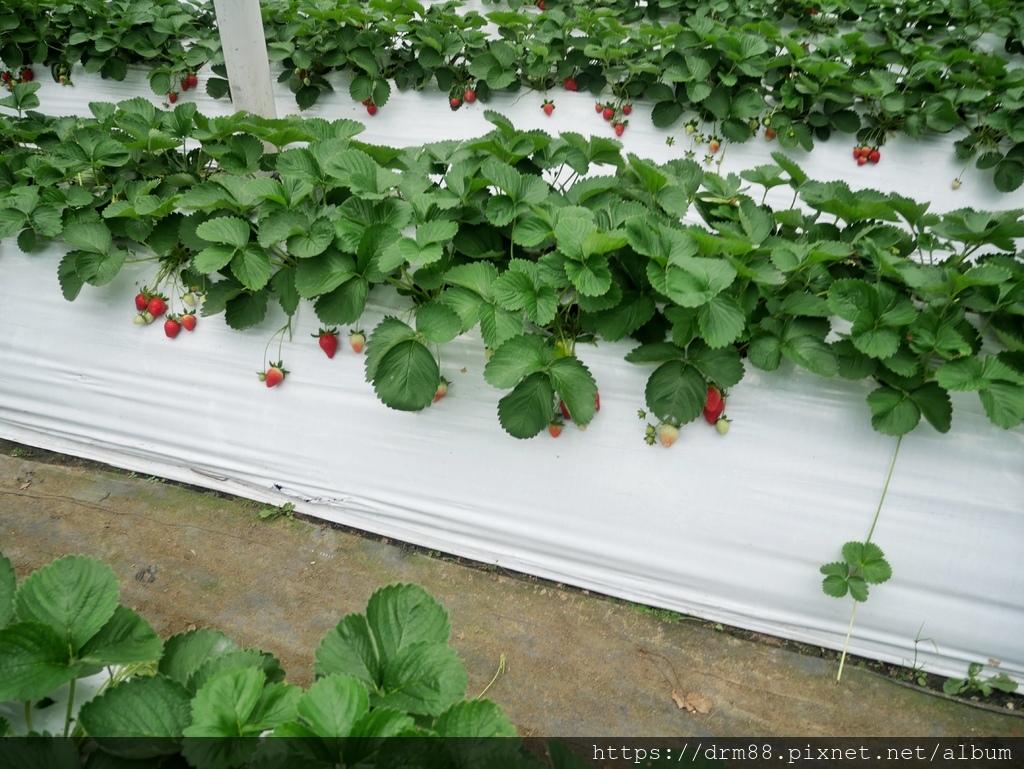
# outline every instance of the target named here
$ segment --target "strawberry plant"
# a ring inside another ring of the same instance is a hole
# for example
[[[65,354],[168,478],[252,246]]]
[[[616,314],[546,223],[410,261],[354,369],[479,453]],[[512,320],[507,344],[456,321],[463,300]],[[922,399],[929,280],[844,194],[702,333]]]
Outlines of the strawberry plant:
[[[118,764],[173,760],[201,769],[252,766],[402,765],[416,757],[460,763],[457,740],[437,741],[438,736],[515,737],[515,730],[499,707],[486,699],[465,700],[467,670],[448,643],[451,632],[448,613],[419,586],[404,584],[385,587],[372,594],[363,613],[348,614],[324,636],[316,651],[315,682],[307,689],[285,683],[280,661],[269,652],[242,648],[221,631],[203,628],[160,639],[140,614],[118,603],[119,586],[112,569],[100,561],[82,556],[64,556],[42,567],[18,583],[10,560],[0,555],[0,701],[24,702],[26,736],[47,736],[33,725],[34,703],[51,698],[62,685],[70,685],[62,732],[74,741],[1,740],[0,754],[6,766],[53,765],[56,750],[66,766],[82,762]],[[74,711],[75,683],[106,668],[111,673],[97,694]],[[535,769],[540,765],[520,752],[518,741],[505,741],[510,766]],[[0,736],[16,729],[0,720]],[[375,738],[396,736],[415,739],[384,741]],[[565,749],[552,744],[553,753],[561,756]]]
[[[1024,232],[1019,212],[955,211],[940,217],[906,198],[811,180],[786,155],[775,154],[774,163],[725,178],[685,159],[659,165],[623,153],[613,140],[518,131],[499,114],[486,113],[496,128],[485,137],[458,144],[388,151],[355,141],[358,123],[204,117],[188,104],[163,113],[140,99],[94,107],[95,117],[55,121],[34,116],[8,120],[9,146],[0,162],[0,236],[17,235],[24,248],[57,236],[72,246],[56,270],[66,297],[112,280],[130,255],[152,249],[159,269],[148,285],[147,310],[162,285],[169,295],[204,295],[203,316],[222,315],[233,328],[256,327],[276,301],[290,318],[307,301],[325,328],[359,323],[371,292],[386,286],[408,299],[410,317],[389,319],[371,334],[366,376],[386,405],[408,411],[431,404],[442,377],[434,349],[477,327],[492,357],[486,377],[509,391],[499,406],[499,422],[516,437],[534,436],[550,424],[553,407],[564,401],[580,426],[592,419],[595,384],[573,352],[577,341],[635,339],[628,361],[655,366],[646,390],[646,406],[660,421],[682,426],[703,415],[708,385],[732,390],[750,365],[771,372],[787,362],[822,376],[871,380],[867,410],[877,431],[900,436],[925,421],[944,433],[952,424],[951,391],[975,391],[993,423],[1009,429],[1024,421],[1024,347],[1019,298],[1024,272],[1013,244]],[[743,182],[769,188],[788,184],[804,208],[771,210],[741,189]],[[267,155],[263,145],[306,144]],[[982,346],[984,332],[1004,348]],[[32,164],[30,180],[18,171]]]

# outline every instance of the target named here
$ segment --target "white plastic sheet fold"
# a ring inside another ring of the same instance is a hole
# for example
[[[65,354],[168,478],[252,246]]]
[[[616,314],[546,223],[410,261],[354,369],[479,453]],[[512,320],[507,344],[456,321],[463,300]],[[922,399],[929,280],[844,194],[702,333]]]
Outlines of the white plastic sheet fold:
[[[265,344],[284,316],[243,332],[228,330],[221,317],[201,318],[196,332],[169,341],[158,326],[133,326],[133,296],[152,271],[131,265],[109,287],[87,287],[73,304],[62,299],[55,275],[61,247],[27,256],[9,238],[0,242],[0,436],[273,503],[292,501],[303,514],[650,605],[832,648],[842,647],[853,602],[824,596],[818,566],[839,559],[842,543],[868,535],[897,441],[873,432],[865,399],[870,383],[822,379],[786,366],[772,375],[750,369],[727,403],[733,430],[724,438],[703,422],[687,426],[672,450],[645,446],[638,413],[650,368],[624,362],[630,343],[583,346],[579,353],[598,379],[603,409],[585,433],[569,426],[559,439],[513,440],[499,426],[495,407],[502,393],[483,382],[484,346],[475,332],[443,347],[443,371],[453,382],[449,397],[419,415],[390,411],[378,401],[363,376],[363,359],[345,349],[328,361],[310,336],[319,326],[310,305],[302,307],[282,354],[292,374],[273,391],[257,382]],[[1002,670],[1024,681],[1024,577],[1020,568],[1024,529],[1024,429],[1005,431],[990,424],[974,394],[954,394],[954,428],[943,436],[924,426],[905,438],[874,537],[895,571],[858,611],[851,652],[896,663],[922,662],[935,673],[964,676],[968,662],[1002,661]],[[959,171],[948,139],[887,144],[880,165],[858,170],[847,151],[852,139],[794,155],[811,177],[900,192],[944,211],[963,206],[997,209],[1020,205],[969,174],[957,193],[948,184]],[[399,146],[478,136],[490,128],[479,104],[452,113],[440,93],[399,94],[372,120],[347,98],[347,84],[339,79],[339,93],[326,95],[309,115],[365,119],[370,129],[360,139]],[[554,117],[543,115],[540,94],[505,96],[490,104],[523,128],[610,134],[587,95],[558,92]],[[105,83],[75,72],[77,87],[64,89],[42,77],[43,112],[88,115],[88,103],[152,95],[141,72],[124,84]],[[682,154],[685,136],[670,148],[639,105],[623,140],[627,151],[662,161]],[[728,148],[724,174],[767,162],[772,146],[761,140]],[[368,332],[384,315],[405,309],[400,297],[375,290],[362,325]],[[230,105],[189,91],[207,114],[230,114]],[[290,93],[280,91],[279,115],[295,111]]]

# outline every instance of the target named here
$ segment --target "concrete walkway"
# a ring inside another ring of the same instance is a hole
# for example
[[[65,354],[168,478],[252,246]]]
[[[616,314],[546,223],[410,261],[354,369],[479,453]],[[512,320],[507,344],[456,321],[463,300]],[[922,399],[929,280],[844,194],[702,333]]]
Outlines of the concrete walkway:
[[[699,621],[673,620],[606,598],[500,571],[476,569],[377,538],[359,536],[322,524],[282,516],[261,520],[258,506],[0,442],[0,550],[12,560],[21,577],[61,554],[81,553],[105,559],[120,577],[123,601],[141,612],[164,637],[194,627],[218,627],[244,646],[260,647],[279,656],[293,683],[309,685],[314,652],[322,635],[347,613],[362,611],[373,590],[393,582],[419,583],[446,606],[451,616],[454,646],[469,669],[469,696],[476,696],[495,675],[503,656],[507,666],[485,695],[500,704],[524,736],[1024,736],[1024,718],[969,707],[898,685],[850,665],[837,686],[835,662],[786,650],[777,639],[743,640]],[[688,700],[702,713],[679,707],[676,700]]]

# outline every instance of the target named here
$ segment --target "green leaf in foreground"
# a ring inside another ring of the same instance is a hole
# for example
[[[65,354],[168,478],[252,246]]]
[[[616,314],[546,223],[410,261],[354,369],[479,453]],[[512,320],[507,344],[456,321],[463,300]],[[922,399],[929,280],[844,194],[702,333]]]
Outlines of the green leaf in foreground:
[[[0,630],[0,701],[34,699],[48,694],[59,687],[77,677],[81,663],[71,664],[67,640],[48,625],[37,622],[20,622]]]
[[[16,594],[15,602],[17,618],[23,622],[38,622],[51,626],[76,653],[112,617],[118,604],[119,588],[117,579],[112,569],[100,560],[76,555],[57,559],[35,571],[23,581]]]
[[[179,683],[161,675],[136,677],[106,691],[83,705],[79,715],[79,722],[89,735],[96,739],[101,748],[117,756],[138,759],[173,754],[179,750],[184,729],[191,723],[191,698],[187,690]]]
[[[548,375],[543,372],[536,372],[529,375],[498,402],[498,414],[501,425],[513,437],[524,439],[533,437],[546,428],[551,421],[554,395],[554,389]]]
[[[15,571],[9,558],[0,554],[0,629],[6,626],[14,616],[14,599],[17,583]]]
[[[373,380],[374,389],[381,401],[388,407],[404,411],[416,411],[424,409],[432,403],[440,380],[440,372],[436,360],[427,348],[417,339],[407,339],[390,348],[377,363]]]

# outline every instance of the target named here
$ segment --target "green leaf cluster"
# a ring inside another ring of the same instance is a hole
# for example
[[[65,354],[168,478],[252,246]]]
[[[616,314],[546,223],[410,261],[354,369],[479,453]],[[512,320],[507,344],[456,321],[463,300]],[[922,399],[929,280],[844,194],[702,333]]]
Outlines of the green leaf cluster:
[[[819,571],[826,576],[821,585],[825,595],[841,598],[849,593],[856,602],[865,602],[868,598],[869,586],[883,583],[892,577],[892,570],[881,549],[873,543],[852,541],[846,543],[842,549],[843,561],[824,564]]]
[[[280,662],[270,653],[241,648],[223,632],[210,629],[191,630],[162,641],[140,615],[118,603],[118,583],[111,569],[100,561],[80,556],[59,557],[18,583],[10,560],[0,555],[0,700],[41,700],[65,684],[109,668],[117,670],[100,692],[81,707],[72,731],[70,708],[64,735],[76,737],[76,743],[25,741],[24,748],[0,740],[0,757],[60,765],[75,758],[76,747],[106,766],[156,767],[165,757],[179,755],[197,769],[227,769],[231,767],[392,765],[398,757],[467,749],[464,740],[444,746],[424,738],[445,737],[477,738],[514,737],[516,731],[498,706],[487,700],[465,701],[466,669],[448,642],[451,630],[447,611],[420,587],[406,584],[388,586],[372,594],[364,614],[349,614],[325,635],[316,653],[316,682],[307,689],[285,683]],[[476,746],[478,750],[498,750],[513,767],[534,767],[514,744]],[[401,736],[420,740],[383,742],[380,738]],[[3,721],[0,736],[10,727]]]

